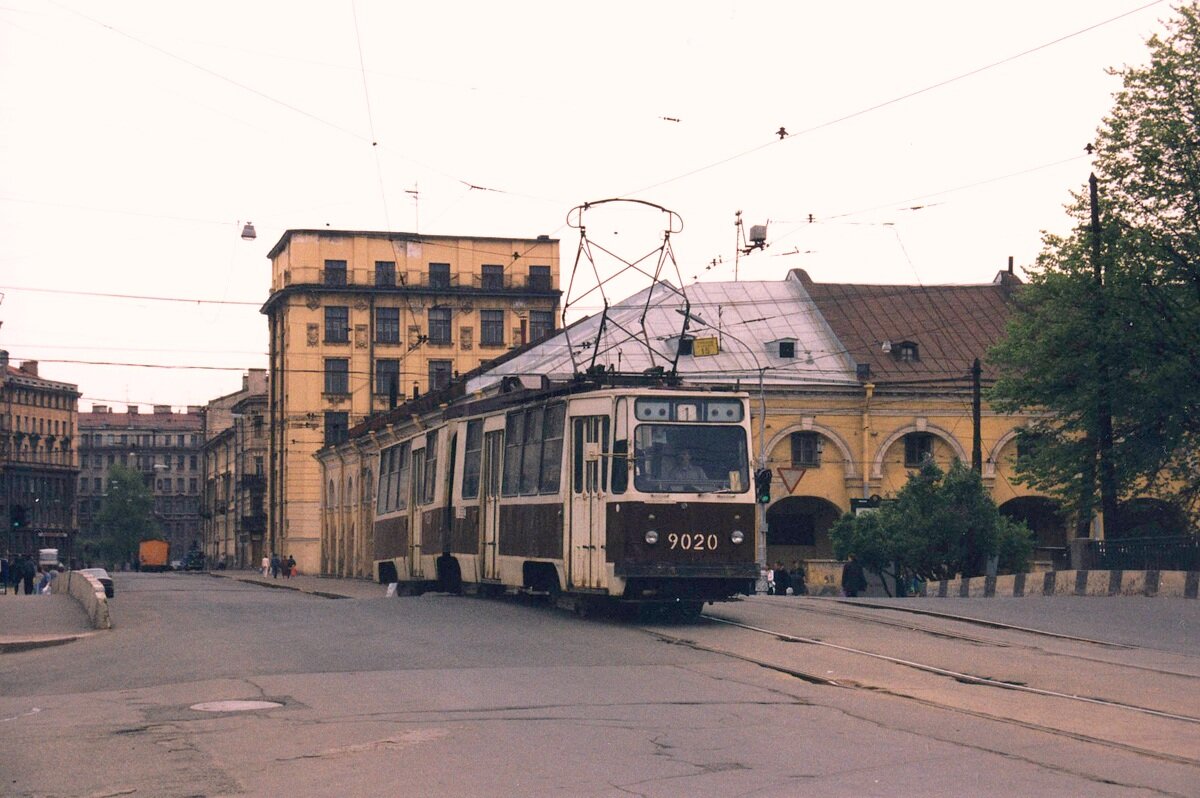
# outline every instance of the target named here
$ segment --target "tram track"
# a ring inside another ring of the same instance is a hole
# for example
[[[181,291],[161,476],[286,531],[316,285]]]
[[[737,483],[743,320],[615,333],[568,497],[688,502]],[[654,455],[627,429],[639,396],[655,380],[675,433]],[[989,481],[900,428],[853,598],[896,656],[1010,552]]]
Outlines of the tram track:
[[[1067,643],[1078,643],[1115,651],[1150,652],[1156,650],[1141,646],[1053,632],[1022,626],[952,614],[886,605],[805,600],[788,606],[788,610],[851,619],[867,623],[918,632],[942,639],[956,640],[978,645],[1034,651],[1050,656],[1113,666],[1186,679],[1200,679],[1200,674],[1126,662],[1117,662],[1106,658],[1052,650],[1040,645],[1002,640],[939,628],[926,624],[881,616],[876,613],[856,611],[852,607],[866,606],[878,610],[912,614],[1060,641]]]
[[[819,672],[798,667],[788,660],[694,639],[684,632],[676,634],[667,627],[643,627],[644,631],[667,643],[686,646],[751,664],[815,685],[863,691],[913,702],[931,708],[1014,726],[1080,742],[1109,748],[1164,762],[1200,769],[1200,760],[1183,752],[1156,750],[1130,742],[1098,736],[1085,730],[1073,729],[1035,719],[1003,715],[952,700],[919,695],[893,686],[852,678],[835,678]],[[852,646],[780,631],[726,617],[706,613],[699,622],[701,627],[728,627],[770,638],[776,641],[819,647],[841,656],[864,659],[913,670],[966,685],[987,687],[1022,694],[1038,700],[1062,701],[1089,706],[1095,710],[1115,712],[1149,719],[1153,722],[1180,723],[1190,727],[1200,727],[1200,717],[1121,701],[1037,687],[969,673],[907,658],[891,656]],[[861,620],[856,612],[845,616],[852,620]],[[1194,679],[1187,674],[1166,674]],[[1104,662],[1113,667],[1126,667],[1116,663]],[[892,623],[897,627],[906,628],[903,623]],[[1052,712],[1038,713],[1048,717]]]

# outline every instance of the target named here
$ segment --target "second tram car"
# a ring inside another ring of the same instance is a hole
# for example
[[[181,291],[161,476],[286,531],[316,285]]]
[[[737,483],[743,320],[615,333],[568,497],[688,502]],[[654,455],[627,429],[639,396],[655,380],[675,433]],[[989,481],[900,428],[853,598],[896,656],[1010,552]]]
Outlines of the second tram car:
[[[522,590],[571,599],[579,609],[604,599],[642,604],[665,603],[695,613],[705,603],[752,592],[758,569],[755,556],[755,507],[751,480],[748,400],[746,394],[658,387],[573,385],[525,390],[446,407],[379,453],[375,518],[376,574],[381,582],[395,581],[408,591],[475,589],[482,593]]]

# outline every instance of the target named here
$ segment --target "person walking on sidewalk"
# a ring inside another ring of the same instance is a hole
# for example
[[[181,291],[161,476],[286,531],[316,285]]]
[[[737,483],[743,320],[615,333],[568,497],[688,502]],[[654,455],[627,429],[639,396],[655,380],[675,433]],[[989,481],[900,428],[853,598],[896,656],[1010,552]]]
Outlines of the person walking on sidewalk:
[[[285,571],[285,577],[290,579],[295,570],[296,562],[290,554],[286,562]]]
[[[848,554],[848,560],[843,568],[842,577],[842,586],[844,594],[848,597],[857,597],[858,593],[867,588],[867,581],[862,567],[853,554]]]
[[[23,562],[22,573],[23,586],[25,595],[34,595],[34,581],[38,571],[37,565],[31,556],[26,556]]]
[[[261,574],[265,577],[269,575],[270,563],[270,556],[264,555],[261,562]]]
[[[279,556],[275,554],[272,554],[270,560],[270,571],[272,578],[278,578],[281,567],[281,562]]]

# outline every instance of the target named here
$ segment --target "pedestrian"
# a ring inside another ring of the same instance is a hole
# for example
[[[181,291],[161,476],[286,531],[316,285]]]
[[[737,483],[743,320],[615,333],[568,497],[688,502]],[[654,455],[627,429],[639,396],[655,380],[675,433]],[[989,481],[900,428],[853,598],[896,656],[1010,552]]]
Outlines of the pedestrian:
[[[268,555],[264,555],[261,561],[261,572],[264,577],[269,576],[270,562],[270,558]]]
[[[782,561],[778,561],[774,569],[775,575],[775,591],[777,595],[787,595],[791,584],[789,572],[786,569]]]
[[[270,559],[270,570],[272,578],[278,578],[278,577],[282,564],[278,555],[273,553]]]
[[[858,593],[866,589],[867,581],[862,566],[857,561],[854,554],[848,554],[848,560],[842,570],[842,587],[844,594],[848,597],[857,597]]]
[[[286,565],[286,578],[290,578],[295,571],[296,566],[296,562],[293,556],[289,555]]]
[[[766,572],[767,590],[767,595],[775,595],[775,573],[773,568],[768,568]]]
[[[23,564],[22,574],[24,593],[26,595],[34,595],[34,582],[38,569],[32,557],[27,555]]]
[[[807,595],[806,574],[806,564],[801,559],[794,560],[790,576],[794,593],[796,595]]]

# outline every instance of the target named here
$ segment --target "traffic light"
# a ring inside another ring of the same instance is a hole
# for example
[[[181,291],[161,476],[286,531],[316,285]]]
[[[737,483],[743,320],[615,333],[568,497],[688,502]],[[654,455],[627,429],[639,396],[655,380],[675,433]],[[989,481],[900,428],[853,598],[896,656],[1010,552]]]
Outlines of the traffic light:
[[[27,523],[27,509],[22,505],[12,505],[10,509],[10,519],[12,530],[19,530],[25,527]]]
[[[772,472],[768,469],[762,469],[757,471],[755,476],[756,496],[758,502],[765,504],[771,501],[770,491],[772,479]]]

